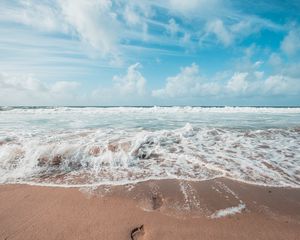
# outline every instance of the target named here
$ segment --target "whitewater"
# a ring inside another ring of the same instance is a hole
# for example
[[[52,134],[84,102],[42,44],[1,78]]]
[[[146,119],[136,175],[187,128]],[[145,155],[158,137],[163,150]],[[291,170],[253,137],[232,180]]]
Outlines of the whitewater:
[[[300,108],[250,107],[0,107],[0,184],[23,183],[52,186],[92,186],[107,184],[115,185],[140,182],[150,179],[179,179],[199,181],[223,177],[254,184],[283,187],[300,187]]]

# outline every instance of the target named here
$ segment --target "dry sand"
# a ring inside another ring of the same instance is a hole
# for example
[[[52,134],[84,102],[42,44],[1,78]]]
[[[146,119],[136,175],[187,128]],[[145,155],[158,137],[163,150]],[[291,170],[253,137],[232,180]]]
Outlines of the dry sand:
[[[276,188],[257,186],[241,183],[226,179],[216,179],[204,182],[193,182],[170,180],[150,181],[133,185],[119,186],[115,187],[103,186],[94,189],[88,188],[62,188],[21,185],[0,185],[0,239],[18,239],[22,240],[45,239],[73,239],[102,239],[131,240],[131,233],[135,228],[144,227],[134,233],[133,239],[151,239],[155,240],[168,239],[240,239],[300,239],[300,189]],[[223,213],[229,213],[227,211],[242,210],[234,214],[221,217]]]

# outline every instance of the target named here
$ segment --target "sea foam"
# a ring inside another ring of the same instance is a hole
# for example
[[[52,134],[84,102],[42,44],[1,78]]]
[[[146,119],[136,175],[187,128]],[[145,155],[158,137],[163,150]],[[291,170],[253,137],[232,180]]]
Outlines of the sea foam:
[[[200,181],[221,177],[226,177],[255,184],[300,187],[300,130],[299,126],[300,112],[298,108],[201,108],[185,107],[121,108],[15,108],[0,111],[0,183],[26,183],[62,186],[76,186],[133,183],[150,179],[178,179]]]
[[[246,208],[245,204],[240,204],[237,206],[231,207],[224,209],[219,210],[215,212],[215,213],[211,215],[211,218],[219,218],[228,216],[233,215],[239,213],[240,213]]]

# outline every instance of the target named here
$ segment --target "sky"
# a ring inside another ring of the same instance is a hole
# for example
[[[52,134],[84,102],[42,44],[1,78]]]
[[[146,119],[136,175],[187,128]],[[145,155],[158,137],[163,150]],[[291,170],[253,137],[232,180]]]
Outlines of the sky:
[[[31,105],[46,106],[97,105],[101,106],[128,105],[134,106],[147,105],[190,105],[263,106],[300,106],[300,0],[263,0],[259,1],[213,0],[88,0],[0,0],[0,106]]]

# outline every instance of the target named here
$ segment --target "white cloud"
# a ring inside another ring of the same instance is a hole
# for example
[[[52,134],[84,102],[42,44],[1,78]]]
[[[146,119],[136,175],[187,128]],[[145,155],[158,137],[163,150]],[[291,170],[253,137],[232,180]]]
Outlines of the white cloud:
[[[234,10],[230,9],[232,10],[228,10],[228,16],[233,15],[233,19],[229,20],[225,15],[220,15],[216,17],[207,18],[203,33],[200,36],[200,43],[206,41],[210,41],[215,44],[214,38],[220,43],[226,47],[231,46],[241,40],[253,34],[257,33],[261,30],[265,28],[278,31],[280,27],[276,25],[263,20],[257,17],[251,16],[245,15],[247,14],[241,15],[237,14]]]
[[[42,31],[57,32],[68,32],[68,27],[60,14],[60,10],[55,3],[51,6],[44,2],[37,0],[23,0],[21,1],[16,1],[16,6],[12,7],[6,7],[5,10],[0,12],[0,20],[10,21],[30,26],[38,29]]]
[[[214,95],[218,93],[219,89],[218,84],[214,83],[203,83],[204,79],[200,76],[199,71],[199,67],[196,63],[191,64],[191,65],[181,69],[179,74],[175,76],[166,78],[166,85],[164,88],[155,90],[152,91],[152,96],[157,97],[164,98],[187,97],[191,97],[199,95]]]
[[[233,41],[233,36],[225,26],[223,23],[223,21],[219,19],[215,19],[217,20],[210,21],[206,26],[206,32],[215,34],[218,40],[226,46],[230,45]]]
[[[124,18],[125,18],[127,24],[130,25],[139,25],[141,22],[141,16],[134,10],[132,6],[128,5],[125,8],[124,14]]]
[[[194,98],[207,96],[212,97],[235,97],[239,96],[241,97],[245,96],[249,97],[258,96],[291,95],[300,94],[300,88],[299,79],[280,75],[271,75],[264,78],[265,73],[262,71],[255,71],[255,68],[248,72],[235,72],[228,80],[224,79],[218,82],[203,78],[199,73],[199,67],[194,62],[192,65],[181,69],[179,74],[175,76],[166,78],[166,84],[164,88],[158,89],[152,91],[152,96],[160,98]],[[211,79],[219,79],[222,74],[218,74]],[[227,76],[227,73],[222,75]]]
[[[167,29],[168,31],[171,35],[172,36],[176,35],[179,30],[179,26],[176,22],[175,19],[171,18],[168,22]]]
[[[292,78],[280,75],[272,75],[265,80],[263,84],[263,93],[270,95],[289,95],[298,94],[300,93],[300,89],[299,80]]]
[[[118,38],[117,34],[119,33],[118,28],[119,28],[118,23],[116,19],[116,14],[112,10],[112,2],[109,0],[92,0],[88,1],[84,0],[59,0],[60,7],[62,8],[62,14],[66,21],[79,36],[83,41],[87,43],[92,47],[98,50],[103,56],[108,55],[116,51],[115,45],[117,44]]]
[[[262,61],[257,61],[253,64],[253,68],[257,68],[261,67],[264,62]]]
[[[253,71],[253,72],[235,73],[231,79],[227,82],[226,89],[229,95],[233,94],[237,96],[269,96],[284,95],[286,96],[300,94],[300,90],[299,79],[286,76],[282,75],[271,75],[264,78],[264,72]]]
[[[246,79],[248,75],[248,73],[234,73],[234,74],[230,80],[228,82],[226,86],[227,89],[232,93],[241,94],[246,92],[248,88],[248,83]]]
[[[71,104],[75,99],[75,92],[79,86],[79,83],[75,82],[58,81],[52,84],[48,84],[44,83],[32,75],[28,74],[16,74],[0,73],[0,93],[1,97],[0,101],[0,105],[49,105],[67,103],[67,102]]]
[[[31,75],[27,75],[15,74],[13,75],[5,73],[0,73],[0,89],[3,90],[9,90],[11,89],[19,91],[44,91],[46,90],[46,86],[36,79]]]
[[[191,40],[191,34],[187,32],[186,31],[181,39],[181,42],[184,44],[186,44],[190,42]]]
[[[220,43],[227,47],[231,45],[238,40],[243,39],[248,36],[256,33],[263,29],[270,29],[276,31],[283,31],[284,27],[269,20],[253,15],[248,14],[240,11],[241,9],[237,6],[238,4],[227,1],[215,0],[192,0],[188,1],[176,0],[169,0],[165,1],[154,1],[158,5],[169,11],[171,16],[181,18],[185,23],[189,23],[193,34],[192,38],[199,41],[201,46],[209,44],[213,44]],[[182,27],[182,33],[189,28]]]
[[[57,93],[63,93],[70,92],[77,89],[80,85],[78,82],[61,81],[60,81],[58,82],[56,82],[49,88],[50,92]]]
[[[253,15],[251,15],[241,11],[239,4],[228,1],[214,0],[191,0],[187,1],[177,0],[171,0],[163,1],[153,0],[154,5],[164,8],[168,11],[170,16],[177,19],[178,18],[184,23],[181,27],[181,32],[190,32],[192,36],[191,37],[195,42],[199,42],[202,47],[211,44],[213,45],[219,43],[227,47],[240,40],[252,34],[258,33],[262,29],[269,29],[275,31],[284,31],[284,27],[269,20]]]
[[[214,11],[218,11],[219,7],[223,6],[222,1],[218,0],[191,0],[187,1],[177,0],[168,0],[166,1],[165,2],[165,6],[171,11],[176,12],[183,15],[187,17],[189,17],[192,15],[196,14],[200,16],[202,15],[203,17],[208,15]]]
[[[80,39],[83,42],[92,48],[97,50],[98,54],[102,56],[114,56],[118,54],[118,50],[117,45],[122,32],[119,29],[119,23],[116,19],[117,15],[112,8],[112,0],[61,0],[49,1],[27,0],[20,0],[13,3],[9,3],[8,2],[4,12],[0,10],[0,20],[15,22],[35,28],[41,31],[54,32],[61,32]]]
[[[265,62],[265,58],[264,53],[265,55],[266,50],[254,44],[249,45],[251,46],[242,49],[243,56],[233,58],[234,66],[234,71],[239,72],[246,72],[261,71],[266,66]]]
[[[286,95],[286,96],[298,94],[300,93],[299,79],[286,76],[282,75],[271,75],[264,78],[264,72],[254,71],[252,72],[234,73],[231,79],[227,82],[226,89],[229,95],[233,94],[236,96],[267,96]]]
[[[126,75],[122,76],[114,76],[113,79],[114,85],[114,89],[118,92],[123,95],[128,95],[135,94],[141,96],[145,94],[146,90],[146,81],[142,74],[140,73],[139,69],[142,65],[140,63],[136,63],[128,67]]]
[[[141,67],[141,63],[135,63],[127,68],[127,71],[125,75],[115,75],[112,80],[113,85],[110,87],[99,87],[92,92],[91,97],[91,101],[96,104],[105,105],[139,105],[143,102],[140,101],[147,97],[146,84],[146,80],[142,74],[139,70]],[[135,102],[138,100],[139,102]]]
[[[289,55],[293,55],[297,53],[300,49],[300,29],[292,29],[294,30],[290,30],[288,34],[285,37],[281,43],[281,48],[285,53]]]
[[[264,28],[274,29],[278,30],[278,26],[271,22],[252,15],[242,14],[230,4],[220,0],[191,0],[187,1],[177,0],[160,1],[156,0],[147,0],[143,1],[135,0],[128,1],[114,0],[57,0],[49,1],[27,0],[18,0],[4,3],[0,10],[0,20],[17,22],[45,31],[62,32],[69,35],[74,39],[79,39],[94,51],[94,56],[112,59],[112,64],[123,55],[124,46],[138,44],[142,41],[162,46],[167,45],[184,47],[188,49],[199,47],[198,42],[209,44],[219,43],[230,47],[237,39],[241,39]],[[164,18],[158,18],[159,13],[171,19],[167,22]],[[170,34],[163,34],[166,28]],[[155,27],[159,31],[152,31]]]
[[[268,62],[274,67],[280,66],[282,64],[282,60],[280,56],[278,56],[280,55],[276,53],[272,53],[269,58]]]
[[[264,72],[262,71],[256,71],[255,70],[254,75],[256,78],[257,79],[262,79],[264,76]]]

